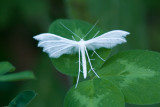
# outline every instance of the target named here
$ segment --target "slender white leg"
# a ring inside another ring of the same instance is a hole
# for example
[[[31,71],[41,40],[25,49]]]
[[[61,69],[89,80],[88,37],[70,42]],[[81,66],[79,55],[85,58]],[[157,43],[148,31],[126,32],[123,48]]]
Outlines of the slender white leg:
[[[101,56],[100,57],[96,51],[93,52],[103,61],[105,61]]]
[[[86,48],[85,46],[85,51],[90,65],[91,69],[95,74],[98,78],[100,78],[96,72],[94,70],[91,63],[88,53]]]
[[[106,61],[99,55],[98,54],[92,47],[93,52],[91,56],[95,55],[93,54],[95,53],[102,61]]]
[[[81,62],[80,58],[81,54],[80,51],[80,47],[79,50],[79,70],[77,80],[75,87],[76,89],[79,81],[79,80],[81,69]]]
[[[91,68],[88,72],[89,74],[91,70],[92,72],[92,69]]]
[[[93,52],[91,56],[93,56],[95,52],[93,49]]]

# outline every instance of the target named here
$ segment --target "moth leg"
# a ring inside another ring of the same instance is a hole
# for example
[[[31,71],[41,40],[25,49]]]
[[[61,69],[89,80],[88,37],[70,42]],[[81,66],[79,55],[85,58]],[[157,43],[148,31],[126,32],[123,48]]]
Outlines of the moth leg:
[[[103,61],[105,61],[101,56],[100,57],[96,51],[93,52]]]
[[[75,63],[79,63],[79,60],[75,62]],[[80,64],[82,66],[83,66],[81,62]],[[83,71],[79,71],[82,72],[83,74]]]
[[[85,46],[85,51],[90,65],[91,69],[95,74],[98,78],[100,78],[93,68],[88,54],[86,47]]]
[[[91,69],[87,72],[89,73],[93,70]],[[93,67],[93,69],[94,69],[94,68]]]
[[[79,81],[79,80],[81,69],[80,70],[81,64],[80,56],[81,58],[80,47],[79,50],[79,70],[77,80],[75,87],[76,89]]]
[[[91,56],[95,55],[93,54],[95,53],[102,61],[106,61],[99,55],[98,54],[94,49],[93,52]]]
[[[93,69],[91,69],[87,72],[90,73],[90,71]]]
[[[91,70],[92,72],[92,69],[91,68],[88,72],[89,74]],[[96,60],[94,59],[90,59],[90,61],[92,60]],[[94,69],[94,68],[93,67],[93,69]]]
[[[93,51],[92,55],[90,56],[93,56],[95,52]]]

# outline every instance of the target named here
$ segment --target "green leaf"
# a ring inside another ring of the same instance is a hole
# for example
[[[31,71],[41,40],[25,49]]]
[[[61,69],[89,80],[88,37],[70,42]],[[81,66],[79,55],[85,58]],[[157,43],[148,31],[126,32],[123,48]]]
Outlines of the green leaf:
[[[92,79],[94,80],[89,80],[79,83],[77,88],[74,87],[70,89],[65,98],[64,107],[124,107],[124,97],[120,90],[113,84],[107,80],[101,79]]]
[[[34,91],[24,91],[22,92],[15,97],[10,103],[8,106],[9,107],[26,107],[26,105],[27,105],[35,98],[36,94]]]
[[[11,72],[15,70],[15,67],[13,65],[6,61],[2,62],[0,62],[0,75],[3,74],[8,73],[6,72]]]
[[[15,81],[20,80],[31,79],[35,79],[35,77],[32,71],[24,71],[20,72],[11,74],[7,74],[7,75],[0,76],[0,81]]]
[[[49,29],[49,33],[52,33],[63,37],[69,39],[73,40],[72,36],[74,37],[76,41],[77,41],[81,40],[73,34],[63,26],[60,24],[62,23],[68,28],[75,33],[81,38],[85,36],[93,26],[93,25],[90,24],[86,22],[78,20],[66,20],[61,19],[54,21],[51,25]],[[52,61],[55,66],[57,70],[65,74],[67,74],[73,76],[77,76],[78,70],[78,53],[79,52],[68,55],[62,55],[60,58],[52,59]],[[104,61],[102,61],[95,53],[92,57],[92,53],[94,52],[89,51],[89,55],[91,59],[95,59],[96,60],[92,60],[92,64],[95,70],[97,70],[103,65]],[[100,32],[97,36],[103,33],[104,33],[104,31],[96,27],[84,38],[84,40],[88,40],[92,38],[99,30]],[[110,49],[106,49],[102,48],[95,51],[104,59],[106,59],[109,53],[110,53]],[[88,71],[90,68],[88,63],[88,65]]]
[[[155,52],[147,51],[143,51],[138,50],[134,51],[128,51],[122,52],[114,56],[108,60],[106,62],[102,67],[100,71],[99,70],[99,75],[100,77],[111,81],[119,87],[123,93],[125,97],[126,102],[132,104],[141,104],[143,105],[148,104],[152,104],[159,103],[160,101],[160,91],[159,93],[160,87],[160,54]]]

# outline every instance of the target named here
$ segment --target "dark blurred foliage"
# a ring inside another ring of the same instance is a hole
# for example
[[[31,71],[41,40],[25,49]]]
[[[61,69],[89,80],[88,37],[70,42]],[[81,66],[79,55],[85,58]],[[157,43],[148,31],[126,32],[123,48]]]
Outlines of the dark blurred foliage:
[[[32,37],[43,32],[48,32],[48,28],[51,22],[59,18],[65,18],[66,16],[63,2],[60,0],[13,0],[0,0],[0,30],[1,34],[0,45],[0,61],[8,61],[12,63],[17,69],[17,71],[24,70],[28,69],[33,70],[36,76],[37,80],[30,81],[20,82],[0,83],[0,107],[5,106],[3,105],[8,105],[10,100],[16,96],[20,92],[18,91],[29,89],[35,90],[38,94],[37,99],[29,106],[36,107],[34,106],[41,107],[52,107],[53,105],[62,106],[65,93],[69,86],[67,81],[67,77],[61,74],[55,70],[50,60],[46,54],[41,54],[41,49],[37,49],[37,43]]]
[[[64,0],[66,1],[58,0],[0,0],[0,60],[3,61],[8,61],[12,63],[17,69],[17,71],[29,69],[34,71],[35,75],[37,78],[36,80],[21,82],[0,83],[0,107],[8,104],[11,99],[14,98],[19,91],[27,89],[31,89],[35,90],[38,94],[37,98],[28,106],[33,107],[62,107],[65,94],[71,85],[70,79],[66,76],[56,71],[47,55],[44,53],[42,53],[42,49],[37,48],[37,43],[32,37],[43,32],[48,32],[48,28],[52,21],[59,18],[72,18],[81,19],[89,22],[94,24],[97,19],[100,19],[99,26],[107,30],[120,29],[128,31],[132,34],[127,37],[128,43],[117,48],[113,49],[115,53],[121,50],[130,49],[147,49],[155,51],[160,51],[160,1],[158,0],[93,0]],[[127,105],[127,107],[137,107],[132,105]],[[153,106],[145,106],[148,107],[158,107],[158,105]]]

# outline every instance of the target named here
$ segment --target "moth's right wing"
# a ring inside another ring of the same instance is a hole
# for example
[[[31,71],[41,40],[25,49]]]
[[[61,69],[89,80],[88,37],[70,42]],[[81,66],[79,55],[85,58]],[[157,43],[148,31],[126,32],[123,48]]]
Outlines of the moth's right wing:
[[[39,41],[38,46],[39,47],[43,47],[43,51],[49,54],[49,56],[53,58],[57,58],[64,54],[71,54],[75,52],[78,52],[78,46],[76,41],[71,40],[58,36],[54,34],[48,33],[44,33],[33,37],[35,39]]]
[[[86,47],[90,50],[95,50],[101,48],[112,48],[117,45],[120,44],[125,43],[126,41],[125,37],[129,34],[131,33],[125,31],[119,30],[114,30],[103,34],[99,36],[86,41]]]

